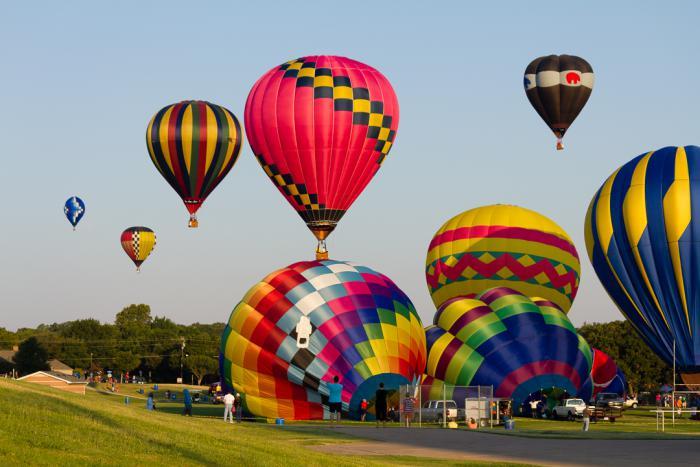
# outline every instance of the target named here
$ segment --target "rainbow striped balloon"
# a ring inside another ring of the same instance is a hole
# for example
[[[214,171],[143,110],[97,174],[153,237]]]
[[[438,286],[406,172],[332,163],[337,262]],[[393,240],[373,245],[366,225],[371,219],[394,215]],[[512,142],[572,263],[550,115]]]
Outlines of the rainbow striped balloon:
[[[568,312],[576,295],[579,283],[580,262],[572,240],[565,231],[550,219],[536,212],[521,207],[506,205],[491,205],[468,210],[447,221],[437,232],[430,243],[426,261],[426,279],[433,301],[438,308],[449,299],[461,296],[472,296],[494,287],[510,287],[528,296],[541,297],[552,302],[564,312]]]
[[[446,301],[435,314],[433,326],[426,328],[428,356],[424,385],[431,385],[423,399],[442,397],[443,383],[447,383],[448,398],[461,399],[450,385],[469,386],[493,386],[495,397],[512,398],[516,407],[553,389],[575,396],[590,373],[592,361],[591,349],[561,310],[553,303],[543,299],[527,297],[512,289],[502,287],[485,291],[476,298],[456,298]]]
[[[325,260],[296,263],[272,273],[250,289],[233,311],[222,336],[221,349],[222,374],[226,384],[243,394],[244,405],[250,413],[268,418],[303,419],[328,418],[328,385],[336,375],[343,387],[342,395],[343,411],[357,417],[362,398],[371,402],[380,381],[389,389],[418,380],[425,369],[426,352],[424,329],[413,305],[406,295],[387,277],[369,268],[341,261]]]

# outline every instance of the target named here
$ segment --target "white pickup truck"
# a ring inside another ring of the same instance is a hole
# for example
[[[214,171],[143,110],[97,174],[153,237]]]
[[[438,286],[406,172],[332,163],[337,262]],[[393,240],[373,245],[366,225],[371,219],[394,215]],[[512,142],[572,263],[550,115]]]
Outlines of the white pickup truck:
[[[572,420],[583,415],[583,412],[586,407],[586,403],[581,399],[564,399],[563,401],[552,409],[552,414],[553,418],[565,418]]]
[[[422,422],[434,422],[443,423],[443,416],[446,415],[448,420],[456,420],[458,416],[458,410],[456,402],[453,400],[446,400],[444,406],[442,400],[429,400],[422,405],[420,414]]]

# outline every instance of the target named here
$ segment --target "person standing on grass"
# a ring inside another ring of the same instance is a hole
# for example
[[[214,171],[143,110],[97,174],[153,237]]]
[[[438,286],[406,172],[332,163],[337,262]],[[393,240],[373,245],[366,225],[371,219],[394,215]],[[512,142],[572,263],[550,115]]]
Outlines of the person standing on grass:
[[[414,400],[410,393],[406,393],[406,396],[403,402],[403,412],[406,428],[410,428],[413,417],[414,411]]]
[[[240,393],[236,393],[234,401],[234,406],[236,414],[236,421],[237,423],[241,423],[242,415],[242,401]]]
[[[339,382],[339,378],[336,374],[333,379],[333,383],[328,383],[329,396],[329,400],[330,418],[331,426],[333,426],[335,422],[340,423],[340,419],[342,406],[342,391],[343,387]]]
[[[534,399],[529,402],[529,404],[531,413],[531,417],[534,418],[536,418],[537,412],[537,400]]]
[[[184,389],[183,393],[184,407],[183,416],[185,415],[192,416],[192,398],[189,389]]]
[[[587,405],[584,409],[583,414],[583,423],[582,430],[585,432],[589,431],[590,420],[590,416],[591,414],[589,409]]]
[[[364,422],[366,421],[367,410],[368,408],[368,403],[366,399],[362,399],[360,405],[361,421]]]
[[[379,423],[381,420],[383,428],[386,426],[387,412],[387,392],[384,388],[384,383],[382,382],[377,390],[375,394],[375,411],[377,423],[377,428],[379,427]]]
[[[224,409],[224,422],[227,422],[229,418],[231,423],[233,423],[233,407],[235,400],[234,396],[230,392],[226,392],[228,393],[223,397]]]
[[[155,410],[155,405],[154,400],[153,393],[149,393],[146,404],[147,410],[151,411]]]

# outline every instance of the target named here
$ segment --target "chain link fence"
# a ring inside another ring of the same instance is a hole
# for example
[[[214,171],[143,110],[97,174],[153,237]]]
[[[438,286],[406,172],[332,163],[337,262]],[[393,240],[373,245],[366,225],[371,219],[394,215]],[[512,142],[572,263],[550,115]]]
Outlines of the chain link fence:
[[[493,386],[467,386],[441,385],[431,385],[404,385],[399,388],[399,395],[398,420],[403,426],[410,427],[436,426],[449,427],[465,427],[474,429],[494,426],[503,423],[505,419],[512,417],[512,405],[510,400],[493,397]]]

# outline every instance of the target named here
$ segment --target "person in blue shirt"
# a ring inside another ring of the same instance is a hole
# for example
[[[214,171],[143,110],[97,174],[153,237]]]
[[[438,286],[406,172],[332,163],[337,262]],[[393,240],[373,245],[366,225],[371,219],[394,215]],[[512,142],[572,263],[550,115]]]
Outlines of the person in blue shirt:
[[[340,423],[341,412],[342,406],[342,401],[341,397],[343,388],[341,383],[339,385],[339,378],[336,374],[333,379],[333,383],[328,383],[329,396],[329,400],[330,418],[331,426],[333,426],[335,422]]]
[[[184,389],[183,394],[184,404],[184,408],[183,415],[193,416],[192,415],[192,398],[189,390],[188,389]]]

